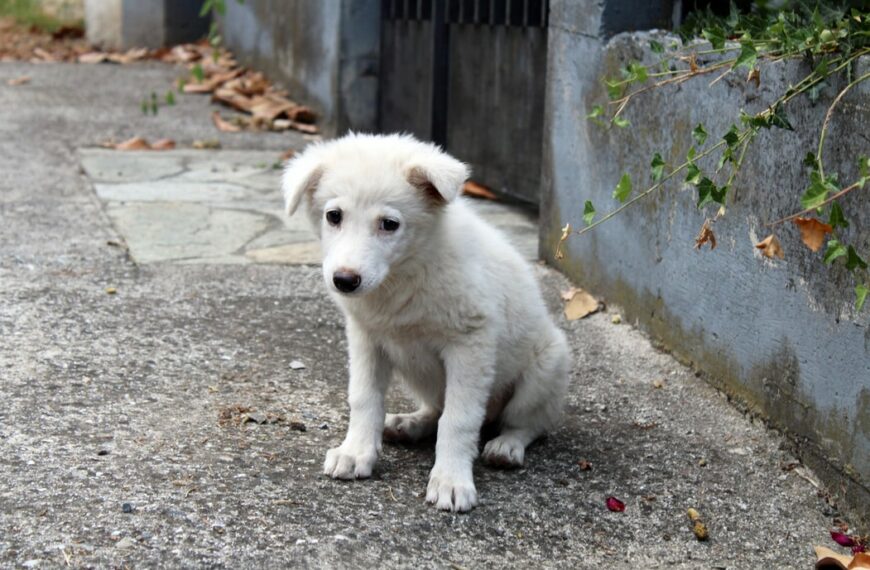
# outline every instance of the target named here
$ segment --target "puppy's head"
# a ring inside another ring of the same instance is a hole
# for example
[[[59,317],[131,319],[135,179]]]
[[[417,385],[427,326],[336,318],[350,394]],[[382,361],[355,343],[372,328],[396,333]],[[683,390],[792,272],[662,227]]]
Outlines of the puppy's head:
[[[363,295],[377,289],[395,267],[423,248],[443,209],[456,198],[468,174],[468,168],[433,145],[420,142],[409,136],[351,134],[340,139],[310,146],[286,165],[283,184],[288,214],[293,214],[300,206],[304,208],[322,244],[324,279],[332,290],[345,295]]]

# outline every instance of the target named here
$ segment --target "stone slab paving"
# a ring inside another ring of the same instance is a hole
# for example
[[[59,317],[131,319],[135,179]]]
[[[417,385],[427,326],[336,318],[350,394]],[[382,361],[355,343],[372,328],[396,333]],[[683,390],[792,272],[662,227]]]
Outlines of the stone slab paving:
[[[320,259],[320,252],[303,214],[289,217],[284,214],[280,183],[281,163],[276,160],[274,152],[260,151],[221,150],[205,151],[197,150],[117,152],[113,150],[86,148],[79,151],[81,164],[114,225],[125,240],[135,262],[214,263],[244,264],[250,263],[317,264]],[[500,204],[475,201],[475,208],[487,219],[505,231],[529,259],[537,258],[537,232],[534,218],[521,209]]]

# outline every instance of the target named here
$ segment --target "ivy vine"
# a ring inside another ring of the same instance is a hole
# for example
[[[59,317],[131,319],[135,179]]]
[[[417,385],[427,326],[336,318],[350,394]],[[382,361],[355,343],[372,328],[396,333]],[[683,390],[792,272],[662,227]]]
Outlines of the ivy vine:
[[[870,79],[870,73],[854,76],[855,61],[870,53],[870,12],[864,7],[835,7],[822,3],[787,2],[775,10],[768,9],[765,2],[758,2],[749,13],[741,13],[732,5],[729,17],[717,17],[708,11],[694,14],[681,31],[683,45],[675,41],[668,47],[653,39],[648,45],[659,61],[650,67],[634,61],[622,68],[620,76],[603,78],[609,103],[594,106],[586,117],[604,128],[625,128],[630,125],[623,112],[635,99],[657,88],[683,83],[701,77],[712,76],[711,86],[731,73],[746,73],[746,81],[760,83],[759,64],[797,58],[808,61],[810,71],[796,84],[790,86],[764,110],[754,115],[742,111],[727,131],[718,138],[712,140],[703,124],[698,124],[692,132],[693,143],[681,164],[669,165],[658,152],[650,160],[651,185],[636,193],[630,174],[623,173],[612,195],[619,204],[596,221],[597,210],[591,201],[585,200],[583,212],[584,228],[572,229],[570,223],[564,227],[555,256],[562,258],[562,244],[571,236],[583,235],[664,187],[674,178],[697,189],[697,208],[718,207],[715,214],[705,220],[695,246],[716,245],[712,225],[725,215],[729,194],[733,201],[734,181],[755,138],[762,129],[794,130],[786,114],[791,101],[804,96],[815,102],[821,89],[837,76],[845,78],[845,85],[831,101],[822,124],[817,147],[807,153],[803,161],[809,173],[808,185],[800,198],[801,211],[766,225],[773,228],[789,221],[798,225],[804,243],[815,252],[826,246],[821,260],[828,265],[840,263],[855,276],[855,307],[860,312],[870,292],[866,253],[859,252],[854,244],[846,243],[841,230],[850,226],[839,200],[851,192],[864,188],[870,178],[870,160],[865,156],[858,157],[858,178],[842,184],[837,172],[826,171],[823,156],[826,136],[832,115],[843,97],[858,84]],[[768,257],[784,257],[777,238],[773,233],[756,246]],[[715,171],[705,172],[699,165],[700,158],[719,156]]]

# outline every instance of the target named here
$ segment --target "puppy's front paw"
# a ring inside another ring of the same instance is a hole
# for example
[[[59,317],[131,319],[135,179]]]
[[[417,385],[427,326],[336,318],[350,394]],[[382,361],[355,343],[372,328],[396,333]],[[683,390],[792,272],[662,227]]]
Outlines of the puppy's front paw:
[[[359,449],[343,443],[341,446],[328,450],[324,465],[324,473],[332,478],[345,479],[366,478],[370,477],[377,458],[377,451],[375,447],[368,449]]]
[[[414,443],[419,441],[433,434],[437,428],[437,416],[433,416],[416,412],[408,414],[387,414],[386,416],[383,434],[384,439],[391,442]]]
[[[436,466],[431,472],[427,490],[426,501],[435,505],[438,509],[456,512],[464,512],[469,511],[478,504],[477,494],[471,473],[461,475],[454,473],[448,473]]]

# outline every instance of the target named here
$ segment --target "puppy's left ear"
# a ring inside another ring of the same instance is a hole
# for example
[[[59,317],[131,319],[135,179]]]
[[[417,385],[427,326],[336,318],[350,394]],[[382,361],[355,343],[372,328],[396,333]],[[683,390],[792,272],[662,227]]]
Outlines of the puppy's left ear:
[[[284,194],[287,214],[292,215],[297,209],[303,197],[314,193],[323,174],[324,168],[321,158],[315,149],[310,149],[287,162],[282,179],[282,187]]]
[[[453,201],[459,194],[464,183],[470,174],[468,166],[434,147],[430,152],[414,161],[407,171],[407,179],[411,185],[425,193],[428,198],[437,203],[445,203]]]

